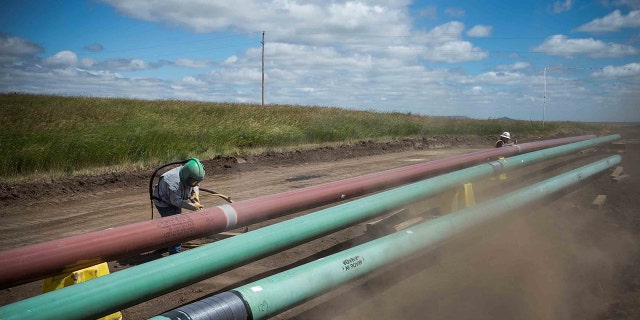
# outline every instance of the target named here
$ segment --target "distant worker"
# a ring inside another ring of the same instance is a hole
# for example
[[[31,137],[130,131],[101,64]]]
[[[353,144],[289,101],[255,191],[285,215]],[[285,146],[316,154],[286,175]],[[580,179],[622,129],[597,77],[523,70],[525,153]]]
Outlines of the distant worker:
[[[192,158],[182,165],[170,170],[161,175],[158,183],[153,191],[154,203],[161,216],[165,217],[180,214],[183,208],[195,211],[203,209],[203,207],[199,202],[199,188],[198,184],[204,179],[205,171],[201,162],[197,158]],[[181,244],[173,245],[168,248],[169,254],[179,253],[181,250]]]
[[[506,144],[511,140],[511,136],[509,132],[503,132],[500,136],[499,140],[496,142],[495,147],[498,148],[502,147]],[[514,139],[513,145],[517,143],[517,140]]]

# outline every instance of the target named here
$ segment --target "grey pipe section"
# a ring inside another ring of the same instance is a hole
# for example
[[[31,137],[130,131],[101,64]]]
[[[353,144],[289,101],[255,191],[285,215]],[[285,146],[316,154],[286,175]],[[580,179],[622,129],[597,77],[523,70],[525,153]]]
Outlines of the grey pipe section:
[[[248,319],[251,317],[247,312],[248,308],[245,305],[242,296],[236,292],[230,291],[221,293],[216,295],[167,312],[162,315],[168,318],[178,320],[190,320],[237,319]]]
[[[402,259],[440,244],[455,235],[460,234],[479,224],[490,221],[515,210],[523,207],[599,173],[620,163],[621,158],[618,154],[508,194],[497,199],[422,223],[395,233],[286,271],[201,300],[178,308],[155,317],[151,320],[183,319],[196,320],[230,320],[263,319],[273,316],[357,278]],[[221,314],[216,311],[222,308],[239,312]],[[238,311],[244,307],[246,312]]]

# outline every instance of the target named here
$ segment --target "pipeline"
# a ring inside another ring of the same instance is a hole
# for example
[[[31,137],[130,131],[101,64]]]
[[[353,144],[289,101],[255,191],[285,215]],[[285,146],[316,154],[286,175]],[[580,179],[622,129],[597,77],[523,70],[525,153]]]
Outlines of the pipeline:
[[[8,250],[0,252],[0,263],[2,267],[0,274],[0,289],[6,288],[60,274],[77,270],[103,262],[113,261],[125,257],[241,227],[310,208],[355,197],[371,192],[420,180],[434,174],[456,169],[492,159],[530,152],[559,145],[596,138],[592,135],[574,137],[542,141],[485,150],[467,154],[379,172],[343,180],[232,203],[202,210],[74,236]],[[612,140],[619,139],[620,135],[612,135]]]
[[[270,255],[370,219],[403,205],[428,197],[470,181],[531,164],[617,139],[619,134],[542,150],[473,167],[442,175],[332,207],[190,250],[116,272],[111,274],[14,303],[0,308],[0,319],[77,319],[98,318],[166,293],[189,285]]]
[[[227,320],[264,319],[276,315],[308,300],[373,271],[435,246],[450,238],[484,222],[490,221],[508,213],[516,213],[515,209],[521,208],[542,198],[599,173],[620,163],[621,156],[615,155],[516,191],[500,197],[500,201],[491,201],[425,222],[395,233],[271,276],[172,310],[150,319],[153,320],[177,320],[181,319],[200,320],[222,319]]]

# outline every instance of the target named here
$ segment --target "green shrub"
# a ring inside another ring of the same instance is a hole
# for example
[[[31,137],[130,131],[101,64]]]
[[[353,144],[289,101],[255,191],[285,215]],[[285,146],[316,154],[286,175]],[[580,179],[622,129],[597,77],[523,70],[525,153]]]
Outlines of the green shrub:
[[[70,174],[78,170],[138,163],[155,164],[194,156],[204,158],[219,155],[232,155],[268,149],[289,148],[301,145],[316,145],[358,140],[378,140],[435,135],[469,135],[494,136],[505,130],[517,132],[517,136],[597,131],[597,126],[592,124],[547,122],[544,128],[538,122],[466,119],[420,116],[411,114],[356,111],[330,107],[273,105],[264,107],[258,105],[177,101],[173,100],[145,101],[141,100],[51,96],[19,94],[1,94],[0,99],[0,178],[17,177],[34,173],[59,172]]]

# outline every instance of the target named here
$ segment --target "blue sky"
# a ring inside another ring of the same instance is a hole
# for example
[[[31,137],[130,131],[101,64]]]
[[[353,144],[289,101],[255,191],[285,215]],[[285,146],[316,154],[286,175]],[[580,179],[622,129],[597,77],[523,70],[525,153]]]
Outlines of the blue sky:
[[[117,0],[91,1],[3,0],[0,4],[0,92],[13,92],[149,99],[168,99],[252,103],[261,103],[261,80],[262,30],[265,34],[265,103],[328,106],[352,109],[444,116],[465,116],[482,119],[506,117],[528,120],[611,121],[640,121],[640,0],[611,0],[507,1],[503,0],[431,1],[374,0],[367,1],[267,0],[206,1],[202,0]]]

